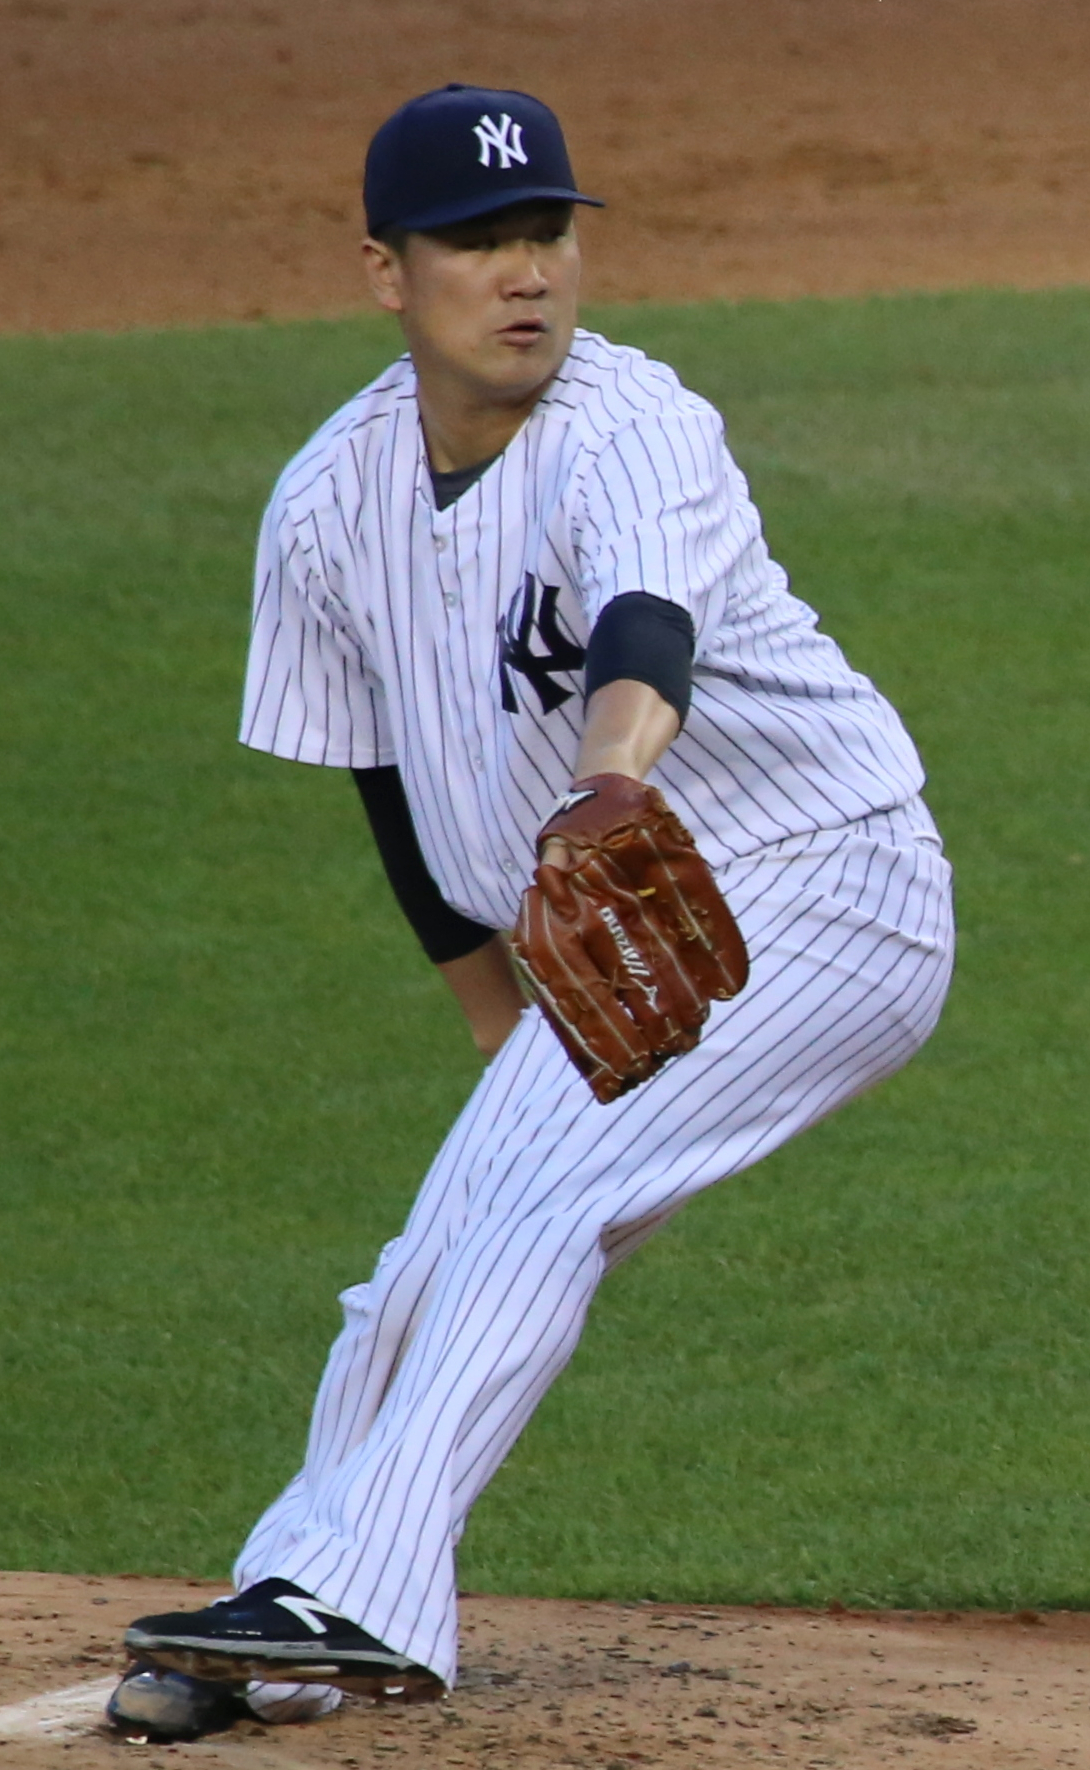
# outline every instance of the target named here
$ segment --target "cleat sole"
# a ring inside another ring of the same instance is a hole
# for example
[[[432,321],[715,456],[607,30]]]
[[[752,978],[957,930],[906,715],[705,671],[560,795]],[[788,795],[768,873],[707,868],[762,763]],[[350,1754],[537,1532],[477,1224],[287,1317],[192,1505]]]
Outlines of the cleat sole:
[[[298,1660],[268,1656],[244,1650],[224,1652],[177,1645],[141,1645],[128,1647],[132,1658],[207,1681],[238,1685],[249,1680],[327,1684],[351,1693],[367,1696],[379,1703],[412,1703],[443,1700],[447,1694],[446,1686],[433,1674],[422,1668],[393,1669],[352,1667],[336,1661]]]

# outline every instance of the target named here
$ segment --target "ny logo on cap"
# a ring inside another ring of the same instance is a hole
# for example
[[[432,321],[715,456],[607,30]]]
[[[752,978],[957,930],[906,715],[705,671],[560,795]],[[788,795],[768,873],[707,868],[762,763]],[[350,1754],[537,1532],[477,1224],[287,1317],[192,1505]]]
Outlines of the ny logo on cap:
[[[496,151],[500,170],[507,171],[515,161],[522,165],[528,164],[528,158],[522,146],[522,125],[513,122],[508,113],[502,113],[498,126],[489,115],[482,115],[474,130],[480,145],[479,164],[488,167],[492,164],[492,149]]]

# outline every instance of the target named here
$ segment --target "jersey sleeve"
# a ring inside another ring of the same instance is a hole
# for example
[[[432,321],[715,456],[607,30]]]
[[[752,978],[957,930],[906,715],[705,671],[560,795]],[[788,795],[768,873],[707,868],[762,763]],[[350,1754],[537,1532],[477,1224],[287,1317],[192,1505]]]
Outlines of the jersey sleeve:
[[[240,734],[242,744],[297,761],[343,767],[371,768],[396,761],[382,685],[337,588],[335,565],[329,560],[314,516],[293,517],[279,488],[265,513],[257,548],[252,625]]]
[[[704,641],[710,642],[727,615],[732,584],[749,569],[762,574],[769,564],[758,517],[742,474],[727,451],[719,414],[695,397],[691,403],[641,415],[613,433],[597,453],[583,481],[576,525],[576,545],[588,619],[592,626],[612,599],[638,590],[684,608],[693,622],[698,658]]]

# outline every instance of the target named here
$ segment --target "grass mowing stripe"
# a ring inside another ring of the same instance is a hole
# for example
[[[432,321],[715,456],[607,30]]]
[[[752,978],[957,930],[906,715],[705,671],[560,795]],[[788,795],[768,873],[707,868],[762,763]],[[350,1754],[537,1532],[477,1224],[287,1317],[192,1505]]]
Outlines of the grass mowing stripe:
[[[932,772],[931,796],[958,870],[962,940],[956,989],[938,1036],[909,1071],[736,1182],[699,1200],[603,1288],[578,1355],[473,1516],[461,1557],[465,1584],[540,1593],[895,1603],[1086,1603],[1090,1590],[1086,1541],[1085,1111],[1080,1062],[1087,1034],[1085,596],[1088,295],[1064,292],[612,311],[588,317],[667,360],[723,406],[778,554],[828,627],[903,709]],[[344,779],[239,752],[234,742],[253,533],[269,485],[293,447],[397,348],[385,323],[369,321],[0,343],[5,806],[0,1233],[0,1566],[221,1574],[254,1512],[296,1465],[340,1286],[364,1275],[476,1073],[456,1012],[398,918]]]

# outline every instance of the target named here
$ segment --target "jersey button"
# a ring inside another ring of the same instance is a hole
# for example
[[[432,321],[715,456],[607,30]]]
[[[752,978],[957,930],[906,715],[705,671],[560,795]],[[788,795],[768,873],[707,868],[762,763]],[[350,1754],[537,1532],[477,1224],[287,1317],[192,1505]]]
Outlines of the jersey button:
[[[437,552],[443,552],[447,545],[447,539],[443,536],[435,536],[435,547]]]
[[[501,868],[507,874],[513,873],[515,869],[515,862],[509,857],[504,857],[501,862]]]
[[[456,607],[459,600],[458,596],[452,592],[446,592],[443,597],[444,605],[449,609]]]
[[[482,756],[474,756],[472,759],[472,765],[475,771],[482,771],[484,767],[484,761]]]

